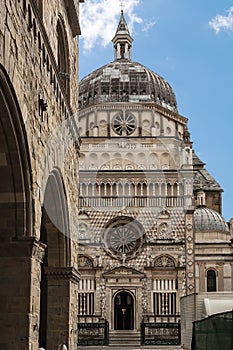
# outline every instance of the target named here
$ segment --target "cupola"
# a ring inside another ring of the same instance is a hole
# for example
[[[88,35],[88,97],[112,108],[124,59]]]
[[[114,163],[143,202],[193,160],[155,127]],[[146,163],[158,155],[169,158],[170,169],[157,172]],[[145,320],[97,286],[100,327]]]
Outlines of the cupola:
[[[132,58],[132,45],[133,39],[130,34],[122,9],[120,20],[117,28],[116,33],[112,41],[114,45],[114,58],[115,60],[124,59],[131,60]]]

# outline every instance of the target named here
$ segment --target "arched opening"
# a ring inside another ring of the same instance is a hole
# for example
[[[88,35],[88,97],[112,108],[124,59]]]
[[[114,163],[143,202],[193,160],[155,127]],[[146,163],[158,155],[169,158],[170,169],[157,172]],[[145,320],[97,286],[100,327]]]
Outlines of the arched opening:
[[[117,293],[114,299],[114,329],[117,330],[133,330],[134,328],[134,299],[130,292],[124,291],[120,291],[122,292]]]
[[[4,241],[11,239],[12,237],[31,236],[32,206],[32,202],[30,190],[30,185],[31,181],[30,177],[31,171],[30,171],[28,150],[25,131],[23,127],[23,123],[15,94],[6,74],[0,65],[0,106],[1,110],[0,127],[0,172],[1,176],[0,193],[1,200],[0,205],[1,212],[0,221],[0,239]]]
[[[1,283],[0,288],[1,302],[2,302],[0,322],[0,335],[2,347],[8,348],[28,348],[28,342],[33,340],[29,336],[24,338],[26,331],[31,325],[31,319],[37,319],[38,313],[34,306],[34,301],[36,302],[36,295],[34,300],[30,296],[37,287],[39,283],[35,275],[32,286],[32,280],[30,272],[33,267],[40,264],[39,259],[35,261],[33,248],[34,250],[36,238],[32,238],[32,222],[33,216],[31,192],[31,176],[30,159],[28,150],[27,139],[22,116],[15,92],[10,80],[4,68],[0,64],[0,180],[0,279]],[[10,317],[14,318],[13,324],[10,328]],[[12,338],[12,330],[14,327],[14,335]],[[35,245],[39,248],[39,243]],[[17,291],[15,286],[19,286]],[[28,316],[30,311],[30,320]]]
[[[58,169],[54,169],[51,173],[48,178],[44,195],[44,199],[42,211],[41,232],[41,241],[47,246],[44,259],[41,270],[41,284],[40,313],[39,345],[46,348],[48,347],[48,337],[55,337],[53,332],[57,332],[52,328],[56,326],[56,314],[57,314],[55,301],[56,297],[56,288],[59,288],[59,277],[56,281],[56,286],[53,286],[50,279],[55,271],[61,272],[60,268],[70,266],[70,249],[69,226],[67,202],[61,175]],[[61,319],[64,315],[60,315]]]
[[[207,292],[216,292],[217,290],[216,272],[216,271],[212,269],[209,269],[207,272]]]

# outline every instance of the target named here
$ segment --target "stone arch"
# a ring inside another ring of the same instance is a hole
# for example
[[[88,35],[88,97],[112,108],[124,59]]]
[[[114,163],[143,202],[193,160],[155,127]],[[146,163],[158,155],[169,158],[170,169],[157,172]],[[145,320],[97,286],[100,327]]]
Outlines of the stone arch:
[[[158,169],[160,165],[159,166],[159,161],[158,157],[156,153],[150,153],[149,157],[150,161],[150,169]]]
[[[161,255],[157,257],[154,260],[153,266],[159,268],[175,268],[176,264],[175,259],[169,255]]]
[[[95,153],[90,153],[88,157],[89,167],[90,170],[98,170],[98,155]]]
[[[32,208],[31,185],[32,181],[31,176],[30,159],[28,149],[26,132],[24,128],[22,117],[14,90],[9,78],[3,67],[0,64],[0,105],[1,109],[0,130],[0,159],[1,183],[0,190],[1,204],[0,235],[4,240],[13,237],[32,236]]]
[[[170,167],[170,157],[169,153],[165,152],[161,155],[160,162],[163,169],[169,169]]]
[[[92,268],[94,267],[94,263],[92,258],[87,255],[80,254],[78,257],[78,266],[84,268],[85,266],[85,268],[89,267],[87,268]]]
[[[54,168],[50,174],[49,174],[45,190],[44,197],[42,213],[41,241],[47,245],[48,262],[48,266],[70,266],[70,253],[69,230],[69,223],[67,199],[66,196],[65,189],[60,170],[58,168]]]
[[[14,88],[6,71],[2,65],[0,65],[0,177],[0,276],[1,283],[0,288],[0,293],[4,306],[1,311],[0,326],[0,331],[1,343],[8,344],[12,348],[18,348],[20,342],[21,348],[27,348],[26,343],[30,342],[32,338],[29,332],[27,338],[25,337],[26,329],[31,329],[32,325],[32,319],[37,319],[38,313],[34,306],[38,300],[35,291],[39,285],[39,274],[32,276],[40,265],[41,260],[43,256],[43,246],[36,240],[33,222],[34,217],[32,208],[33,204],[31,194],[32,182],[29,152],[27,141],[27,137],[20,108]],[[9,315],[14,315],[14,335],[12,338],[12,327],[9,327]],[[16,291],[14,287],[8,288],[13,285],[20,286],[20,293],[17,293],[17,304],[15,303],[16,297]],[[31,318],[28,317],[30,311]]]
[[[69,275],[69,267],[71,264],[70,243],[69,230],[69,221],[67,199],[61,173],[58,168],[54,168],[48,177],[45,189],[42,211],[41,228],[41,242],[46,245],[46,250],[44,260],[41,269],[41,281],[40,290],[41,294],[40,301],[40,316],[39,339],[39,345],[46,348],[49,347],[50,342],[60,336],[55,327],[57,327],[56,314],[56,304],[55,302],[58,291],[60,293],[65,292],[65,276]],[[60,317],[67,318],[67,312],[62,308]]]
[[[140,169],[145,169],[147,166],[147,157],[145,153],[139,153],[137,156],[138,165]]]
[[[100,158],[100,169],[109,169],[110,167],[110,155],[107,153],[103,153]]]

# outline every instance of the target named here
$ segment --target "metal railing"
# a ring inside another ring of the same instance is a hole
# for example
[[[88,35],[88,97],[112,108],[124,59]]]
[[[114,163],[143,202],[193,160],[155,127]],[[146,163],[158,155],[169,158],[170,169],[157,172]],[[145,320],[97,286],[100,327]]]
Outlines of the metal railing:
[[[109,325],[108,321],[98,316],[88,315],[84,316],[78,316],[78,345],[81,346],[107,346],[109,343]]]
[[[157,315],[155,316],[148,316],[144,317],[141,323],[141,345],[179,345],[181,342],[181,334],[180,315]]]

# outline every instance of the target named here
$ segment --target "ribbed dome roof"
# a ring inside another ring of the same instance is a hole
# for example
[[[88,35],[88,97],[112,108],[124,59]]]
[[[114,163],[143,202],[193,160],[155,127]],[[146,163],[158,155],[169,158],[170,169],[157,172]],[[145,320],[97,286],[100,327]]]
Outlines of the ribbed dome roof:
[[[195,232],[206,231],[217,231],[228,232],[229,230],[228,226],[224,218],[217,212],[211,209],[204,207],[199,207],[195,209],[194,214],[194,228]]]
[[[152,103],[156,103],[172,110],[177,111],[177,105],[175,95],[170,85],[160,76],[139,63],[124,59],[120,59],[110,63],[96,70],[81,80],[79,87],[79,100],[80,108],[84,108],[96,104],[111,102],[127,102],[136,103],[141,102]]]
[[[132,62],[132,48],[133,38],[131,37],[122,9],[119,23],[114,37],[112,41],[114,45],[114,61],[96,70],[81,80],[79,87],[79,105],[81,109],[97,104],[107,103],[122,102],[139,103],[139,102],[160,104],[164,107],[177,112],[177,104],[174,92],[169,84],[160,76],[137,62]]]

